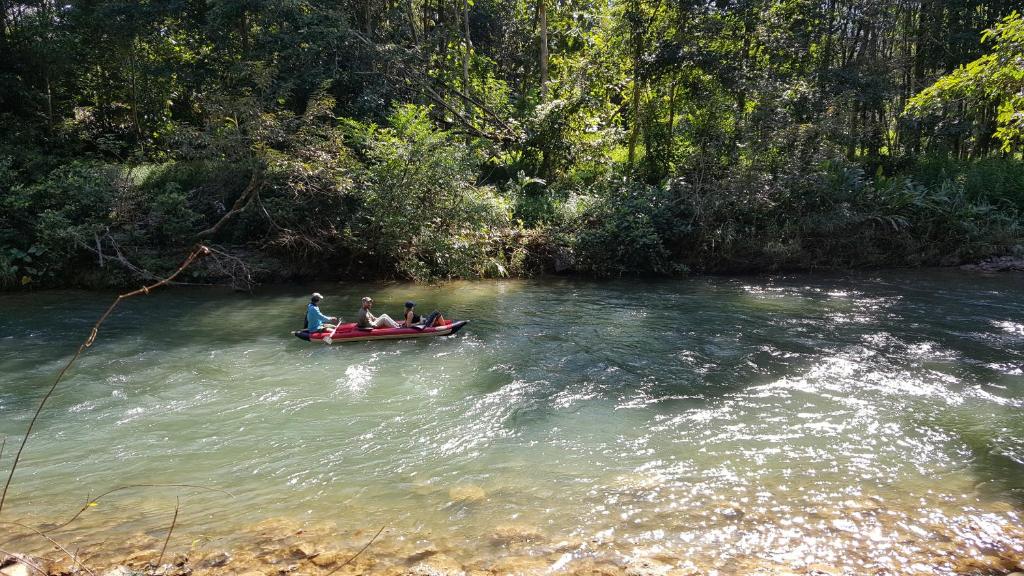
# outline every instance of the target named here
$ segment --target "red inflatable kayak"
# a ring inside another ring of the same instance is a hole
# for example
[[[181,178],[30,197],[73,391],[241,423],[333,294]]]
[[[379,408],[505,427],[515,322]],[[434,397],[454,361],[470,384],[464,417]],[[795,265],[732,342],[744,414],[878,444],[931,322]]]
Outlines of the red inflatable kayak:
[[[412,338],[452,335],[458,332],[468,321],[463,320],[459,321],[446,321],[445,324],[421,329],[411,328],[358,328],[355,323],[340,324],[335,330],[323,330],[311,333],[306,330],[292,332],[296,337],[308,341],[322,341],[328,344],[339,342]]]

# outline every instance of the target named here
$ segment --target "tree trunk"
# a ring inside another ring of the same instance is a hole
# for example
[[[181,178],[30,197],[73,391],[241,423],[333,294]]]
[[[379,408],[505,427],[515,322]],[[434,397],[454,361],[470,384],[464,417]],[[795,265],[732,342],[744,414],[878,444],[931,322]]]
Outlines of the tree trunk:
[[[538,0],[538,21],[540,29],[540,86],[541,102],[547,101],[548,95],[548,30],[546,0]]]
[[[640,104],[641,92],[641,80],[638,76],[638,66],[634,65],[634,72],[631,123],[629,139],[628,165],[632,168],[634,164],[635,156],[635,150],[638,137],[641,120],[640,116],[641,110]]]
[[[239,25],[240,31],[241,50],[243,59],[247,58],[249,51],[249,30],[248,11],[243,10]]]
[[[418,34],[414,8],[412,0],[407,0],[405,4],[408,21],[414,47],[419,45],[419,34]]]
[[[639,2],[635,0],[630,3],[633,12],[631,20],[631,37],[633,52],[633,92],[631,105],[632,109],[630,131],[628,143],[628,166],[632,169],[635,159],[635,149],[641,121],[640,115],[641,111],[640,101],[641,95],[641,64],[643,45],[640,10]]]
[[[44,72],[45,80],[47,113],[48,128],[52,131],[54,126],[53,111],[53,99],[50,78],[50,73],[49,68],[47,65]]]
[[[471,90],[469,76],[469,71],[470,59],[473,47],[470,35],[469,14],[469,9],[468,0],[463,0],[463,22],[464,44],[463,73],[463,90],[467,95],[471,95]],[[466,115],[471,121],[473,117],[473,107],[471,102],[465,99]]]
[[[8,42],[7,40],[10,28],[8,21],[8,9],[7,0],[0,0],[0,53],[8,54],[8,50],[7,46]]]
[[[139,142],[139,146],[143,146],[143,132],[140,121],[138,107],[139,109],[138,84],[138,74],[136,58],[136,45],[137,39],[133,37],[130,44],[129,49],[130,85],[131,93],[131,111],[132,119]]]
[[[671,169],[671,164],[674,157],[674,128],[675,106],[675,100],[678,82],[674,77],[670,85],[669,100],[669,112],[667,140],[666,144],[665,173],[668,174]]]
[[[849,126],[847,150],[847,156],[849,160],[854,160],[856,156],[858,136],[857,133],[857,126],[858,106],[855,99],[851,104],[849,115]]]

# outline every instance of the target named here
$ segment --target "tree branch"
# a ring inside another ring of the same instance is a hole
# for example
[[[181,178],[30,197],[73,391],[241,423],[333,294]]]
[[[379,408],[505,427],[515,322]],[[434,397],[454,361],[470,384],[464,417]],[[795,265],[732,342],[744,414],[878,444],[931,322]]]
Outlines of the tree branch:
[[[243,211],[253,200],[258,190],[262,185],[262,180],[259,170],[255,170],[249,183],[232,207],[214,226],[200,232],[195,237],[202,238],[214,235],[227,223],[229,219],[239,212]]]

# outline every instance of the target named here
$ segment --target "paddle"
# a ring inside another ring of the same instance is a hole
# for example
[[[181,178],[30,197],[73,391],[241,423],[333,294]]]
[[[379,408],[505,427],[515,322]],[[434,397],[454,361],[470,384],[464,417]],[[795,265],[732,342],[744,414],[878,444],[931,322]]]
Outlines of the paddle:
[[[335,317],[334,320],[336,320],[335,325],[335,329],[331,330],[331,334],[323,338],[324,343],[329,345],[333,342],[332,338],[340,327],[342,323],[342,319],[339,317]]]

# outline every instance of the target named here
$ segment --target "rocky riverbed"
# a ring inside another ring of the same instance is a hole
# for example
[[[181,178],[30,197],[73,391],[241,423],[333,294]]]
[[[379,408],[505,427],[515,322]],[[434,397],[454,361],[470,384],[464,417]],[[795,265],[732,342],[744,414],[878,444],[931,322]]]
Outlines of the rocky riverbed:
[[[1024,528],[1020,513],[1008,504],[993,503],[975,513],[970,521],[947,524],[940,510],[930,510],[934,522],[911,521],[907,510],[890,510],[875,498],[850,499],[837,509],[810,509],[802,516],[781,517],[735,502],[720,502],[717,506],[664,518],[663,533],[687,529],[684,525],[702,526],[692,547],[638,546],[617,539],[613,529],[587,537],[558,538],[539,526],[514,523],[498,524],[473,542],[456,541],[449,534],[404,532],[394,528],[345,530],[330,522],[304,523],[290,518],[271,518],[245,528],[228,539],[173,532],[165,550],[166,528],[115,540],[80,531],[66,535],[56,532],[48,535],[64,549],[57,548],[29,530],[14,531],[2,546],[5,551],[16,545],[27,554],[4,554],[2,576],[58,575],[121,576],[263,576],[294,574],[329,575],[379,574],[386,576],[460,576],[570,574],[582,576],[843,575],[1005,575],[1024,571]],[[715,554],[716,543],[733,538],[754,543],[747,554]],[[482,488],[466,486],[452,490],[453,498],[469,503],[485,497]]]

